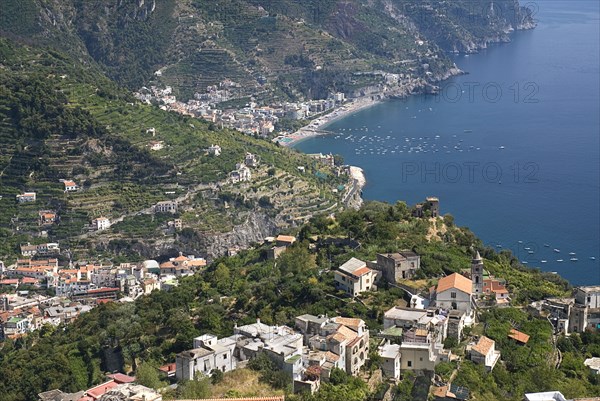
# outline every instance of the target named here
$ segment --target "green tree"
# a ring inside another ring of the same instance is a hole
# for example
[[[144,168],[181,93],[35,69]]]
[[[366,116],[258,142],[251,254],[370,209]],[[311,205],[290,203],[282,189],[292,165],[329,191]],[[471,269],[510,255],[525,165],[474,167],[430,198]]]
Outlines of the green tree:
[[[136,376],[138,383],[144,386],[149,387],[155,389],[159,389],[165,386],[161,381],[158,371],[156,367],[149,363],[145,362],[139,365],[136,371]]]

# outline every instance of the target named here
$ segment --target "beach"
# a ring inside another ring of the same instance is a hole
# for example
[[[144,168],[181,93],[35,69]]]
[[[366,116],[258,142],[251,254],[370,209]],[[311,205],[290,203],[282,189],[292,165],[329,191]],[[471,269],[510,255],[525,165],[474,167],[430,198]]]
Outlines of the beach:
[[[340,119],[344,118],[361,110],[374,106],[383,101],[378,99],[374,99],[367,97],[356,98],[335,109],[330,113],[313,120],[306,126],[291,134],[279,136],[273,140],[283,146],[291,147],[295,145],[299,142],[306,139],[321,135],[327,135],[329,132],[322,130],[328,125]]]

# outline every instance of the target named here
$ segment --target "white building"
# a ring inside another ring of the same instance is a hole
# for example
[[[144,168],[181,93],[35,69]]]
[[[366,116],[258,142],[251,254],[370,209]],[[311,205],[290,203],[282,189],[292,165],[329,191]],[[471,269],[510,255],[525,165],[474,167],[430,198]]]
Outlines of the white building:
[[[74,181],[70,180],[65,180],[63,181],[64,187],[64,191],[67,192],[74,192],[78,190],[79,188],[77,184]]]
[[[391,344],[387,342],[378,348],[378,354],[382,359],[382,363],[381,367],[385,376],[396,380],[400,380],[400,366],[401,360],[400,345],[396,344]]]
[[[242,182],[246,182],[251,180],[252,176],[250,169],[243,163],[238,163],[236,166],[236,170],[232,171],[230,175],[231,181],[234,183]]]
[[[465,311],[469,316],[473,310],[472,305],[472,281],[469,279],[457,273],[452,274],[439,280],[437,286],[434,287],[430,298],[435,302],[435,306],[446,309]]]
[[[352,258],[337,269],[335,272],[334,276],[336,287],[352,296],[356,296],[365,291],[371,290],[377,277],[377,271],[371,269],[367,267],[366,262],[360,260],[356,258]]]
[[[549,392],[531,393],[525,394],[525,401],[568,401],[561,392],[555,391],[551,391]]]
[[[495,350],[495,343],[496,342],[485,336],[481,336],[479,340],[476,344],[471,347],[471,360],[476,363],[483,364],[488,371],[494,370],[493,369],[500,358],[500,352]]]
[[[583,287],[578,287],[575,295],[575,299],[578,304],[584,305],[591,309],[600,308],[600,286],[585,286]]]
[[[592,372],[596,374],[600,374],[600,358],[598,357],[592,357],[594,358],[589,358],[584,361],[584,365],[588,367],[591,371]]]
[[[220,146],[218,145],[211,145],[207,150],[209,154],[216,156],[218,156],[221,154],[222,150]]]
[[[94,219],[92,222],[93,228],[97,231],[105,230],[109,228],[111,224],[109,219],[105,217],[101,217]]]
[[[158,151],[164,148],[164,144],[163,141],[151,141],[149,145],[151,150],[154,151]]]
[[[236,364],[233,353],[236,345],[235,341],[229,338],[218,340],[216,336],[208,334],[194,339],[194,349],[178,354],[176,360],[176,377],[180,380],[194,380],[198,375],[211,376],[214,369],[226,372],[236,369]]]
[[[244,163],[249,167],[253,167],[253,168],[258,166],[260,162],[258,156],[255,155],[251,153],[246,153],[245,159]]]
[[[177,211],[178,205],[176,201],[163,201],[157,203],[154,208],[154,212],[157,213],[176,213]]]
[[[19,203],[34,202],[36,201],[36,193],[34,192],[25,192],[25,193],[17,195],[16,198]]]

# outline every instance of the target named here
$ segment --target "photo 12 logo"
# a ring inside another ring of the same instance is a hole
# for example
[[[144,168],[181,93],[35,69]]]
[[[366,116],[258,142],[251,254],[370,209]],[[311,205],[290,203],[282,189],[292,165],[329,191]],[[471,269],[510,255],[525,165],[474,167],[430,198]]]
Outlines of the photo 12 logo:
[[[483,101],[489,103],[498,103],[506,96],[515,103],[539,103],[539,96],[540,89],[537,83],[529,81],[530,82],[515,82],[509,85],[502,85],[496,82],[464,82],[460,83],[454,82],[448,82],[443,84],[439,89],[436,95],[436,103],[442,102],[457,103],[461,101],[472,103]]]
[[[467,183],[471,184],[480,183],[500,184],[504,181],[509,181],[515,183],[535,184],[539,182],[538,174],[539,172],[539,164],[532,162],[517,162],[503,166],[496,162],[488,162],[484,163],[472,161],[459,163],[455,162],[442,163],[436,162],[414,162],[408,161],[401,164],[401,177],[402,183],[414,182],[423,183]]]

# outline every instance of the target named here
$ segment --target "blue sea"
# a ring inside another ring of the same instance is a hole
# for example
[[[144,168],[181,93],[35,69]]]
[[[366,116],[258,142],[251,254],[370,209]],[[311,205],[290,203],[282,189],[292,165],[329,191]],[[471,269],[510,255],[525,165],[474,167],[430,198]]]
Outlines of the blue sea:
[[[308,153],[319,152],[341,154],[347,164],[363,167],[367,180],[363,193],[365,199],[414,204],[429,196],[439,196],[443,213],[454,214],[457,224],[470,227],[485,243],[498,249],[509,248],[527,265],[558,273],[576,285],[600,283],[600,2],[593,0],[541,0],[533,4],[538,27],[533,30],[513,33],[511,43],[495,45],[475,55],[454,57],[458,67],[469,73],[442,83],[440,96],[415,96],[402,100],[384,102],[331,124],[325,128],[335,134],[301,141],[295,148]]]

